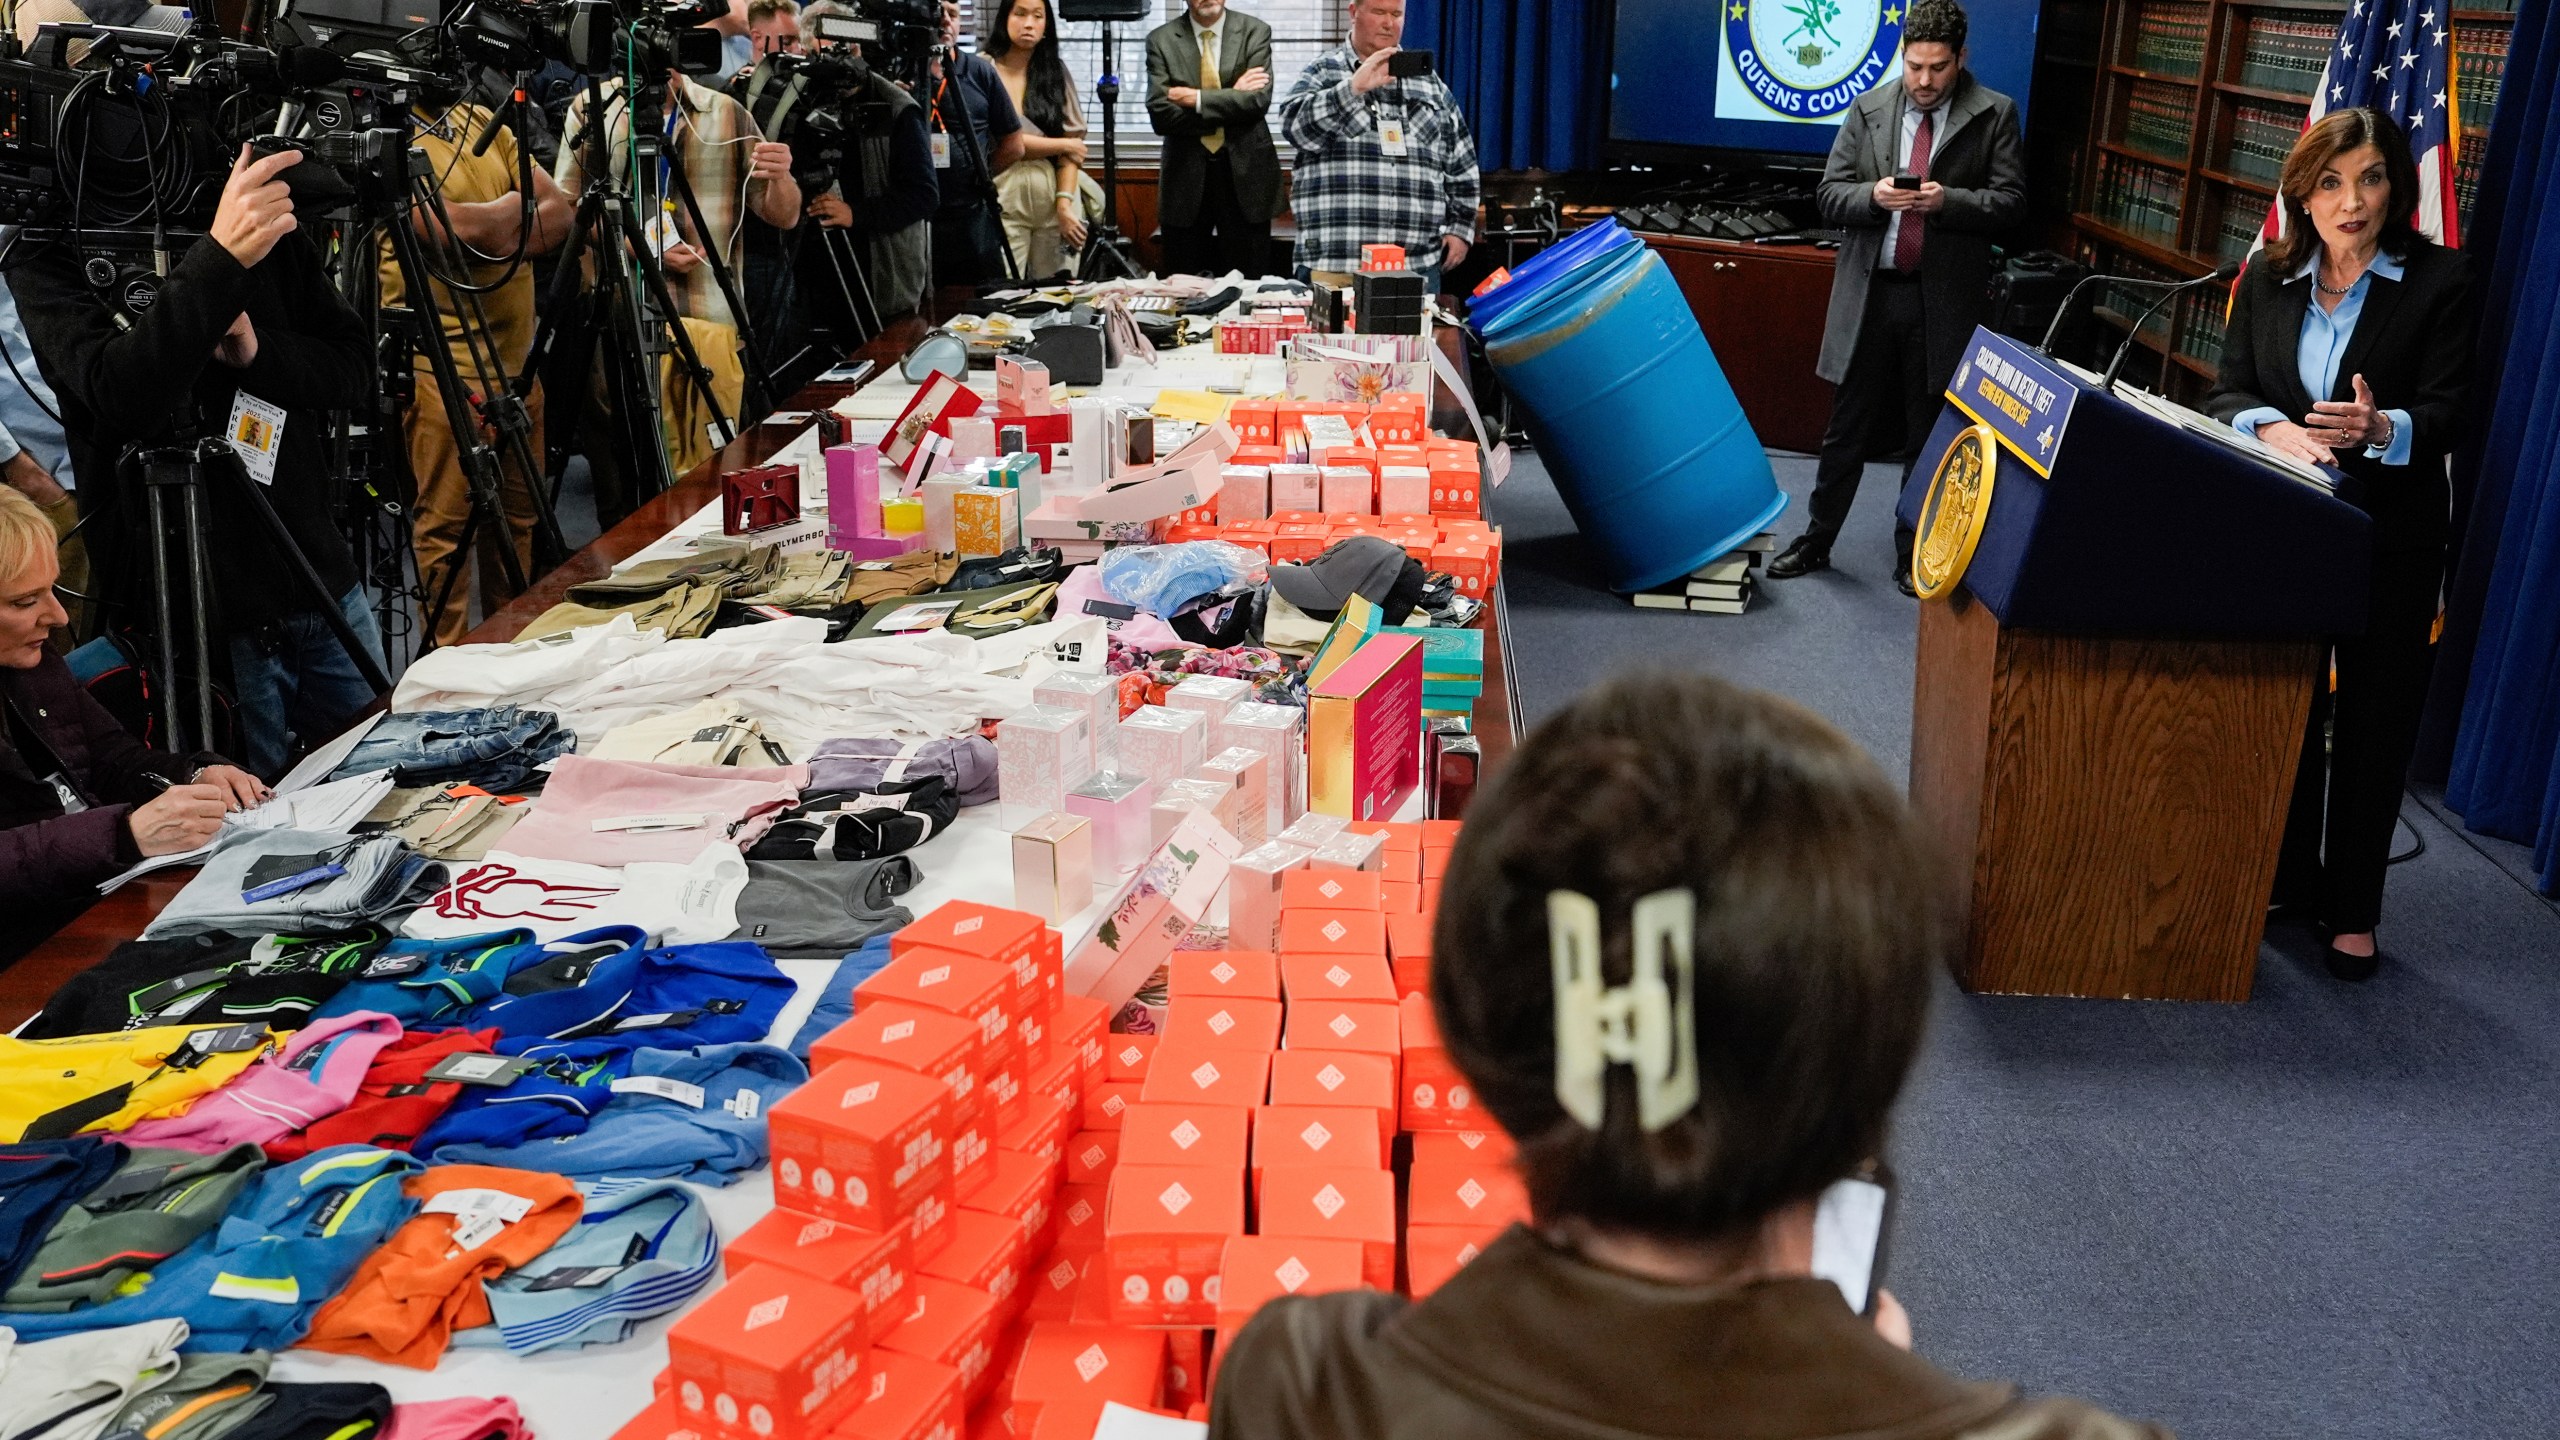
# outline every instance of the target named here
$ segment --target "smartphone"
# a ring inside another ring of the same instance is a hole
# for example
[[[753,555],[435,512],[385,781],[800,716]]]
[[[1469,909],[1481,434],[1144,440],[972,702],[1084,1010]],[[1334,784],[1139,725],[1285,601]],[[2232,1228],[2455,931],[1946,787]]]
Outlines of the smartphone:
[[[1392,78],[1405,79],[1422,77],[1431,74],[1433,69],[1433,52],[1429,50],[1399,50],[1389,57],[1388,73]]]
[[[1873,1316],[1885,1271],[1888,1229],[1894,1204],[1894,1188],[1890,1169],[1874,1161],[1858,1175],[1834,1183],[1819,1197],[1814,1224],[1812,1268],[1815,1275],[1837,1284],[1849,1306],[1859,1314]]]
[[[1916,190],[1922,187],[1923,179],[1918,174],[1896,174],[1892,179],[1894,188],[1908,190]]]

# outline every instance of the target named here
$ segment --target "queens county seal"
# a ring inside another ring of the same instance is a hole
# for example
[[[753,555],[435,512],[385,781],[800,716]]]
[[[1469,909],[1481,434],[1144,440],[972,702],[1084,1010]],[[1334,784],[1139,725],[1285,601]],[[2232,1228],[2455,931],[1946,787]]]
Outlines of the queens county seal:
[[[1722,0],[1727,49],[1733,69],[1759,103],[1786,119],[1822,121],[1843,112],[1858,96],[1890,76],[1901,36],[1904,0]]]
[[[1921,507],[1911,564],[1913,584],[1920,598],[1929,600],[1947,594],[1966,571],[1987,520],[1996,474],[1998,444],[1989,425],[1977,424],[1955,435],[1933,475]]]

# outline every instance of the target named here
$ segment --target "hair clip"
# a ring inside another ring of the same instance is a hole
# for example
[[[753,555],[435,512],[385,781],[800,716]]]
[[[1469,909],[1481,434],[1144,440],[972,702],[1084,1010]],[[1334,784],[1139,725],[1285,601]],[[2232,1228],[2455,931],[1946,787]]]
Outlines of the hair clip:
[[[1640,897],[1632,908],[1632,974],[1628,984],[1611,988],[1603,984],[1601,918],[1597,903],[1577,891],[1550,891],[1548,909],[1553,970],[1557,1100],[1585,1128],[1600,1129],[1604,1119],[1606,1071],[1611,1064],[1627,1064],[1635,1070],[1641,1128],[1655,1133],[1694,1108],[1699,1093],[1693,1004],[1695,897],[1684,887]]]

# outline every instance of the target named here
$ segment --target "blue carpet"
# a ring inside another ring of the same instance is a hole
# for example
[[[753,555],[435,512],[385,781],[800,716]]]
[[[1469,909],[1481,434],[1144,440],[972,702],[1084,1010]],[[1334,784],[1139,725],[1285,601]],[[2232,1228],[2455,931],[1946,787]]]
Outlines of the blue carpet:
[[[1888,1283],[1912,1311],[1919,1349],[1950,1371],[2082,1396],[2195,1437],[2515,1436],[2559,1433],[2560,1165],[2560,914],[2414,800],[2403,808],[2427,852],[2393,871],[2381,938],[2394,963],[2361,988],[2327,979],[2310,936],[2277,931],[2262,954],[2253,1001],[2237,1006],[1969,997],[1943,983],[1931,1039],[1901,1112],[1892,1154],[1904,1183]],[[1830,573],[1764,587],[1747,616],[1637,611],[1599,585],[1599,569],[1534,458],[1525,457],[1491,507],[1505,534],[1508,648],[1526,724],[1606,675],[1643,664],[1701,668],[1797,699],[1834,720],[1898,777],[1907,772],[1914,608],[1891,585],[1890,467],[1873,466]],[[1798,501],[1779,525],[1782,540],[1799,531],[1812,462],[1780,456],[1780,481]]]

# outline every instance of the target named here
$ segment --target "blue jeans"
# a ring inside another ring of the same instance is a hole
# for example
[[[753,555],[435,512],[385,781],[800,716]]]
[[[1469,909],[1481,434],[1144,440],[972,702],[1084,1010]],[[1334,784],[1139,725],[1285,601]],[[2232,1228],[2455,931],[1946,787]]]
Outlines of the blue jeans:
[[[377,696],[321,616],[301,611],[257,632],[231,634],[229,641],[235,692],[242,719],[245,764],[254,772],[271,780],[284,772],[297,735],[317,742],[339,731]],[[359,584],[340,597],[340,612],[377,665],[383,665],[381,639],[364,590]]]
[[[556,712],[500,705],[464,711],[414,712],[384,716],[333,772],[333,779],[389,768],[395,772],[395,783],[406,786],[443,785],[463,780],[502,794],[522,788],[540,764],[575,749],[575,733],[560,727]]]

